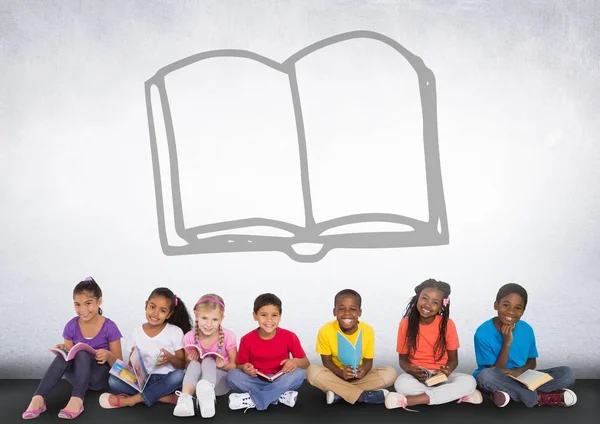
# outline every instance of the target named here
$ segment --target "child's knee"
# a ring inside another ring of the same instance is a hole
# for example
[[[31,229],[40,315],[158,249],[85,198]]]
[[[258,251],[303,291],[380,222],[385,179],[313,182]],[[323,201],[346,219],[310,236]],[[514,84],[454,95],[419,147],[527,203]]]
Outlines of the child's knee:
[[[414,391],[415,385],[418,382],[414,377],[409,374],[404,373],[398,376],[393,383],[395,390],[399,393],[411,393]]]
[[[314,385],[318,378],[320,374],[321,374],[327,370],[324,366],[318,365],[310,365],[306,371],[306,378],[308,382],[312,385]]]
[[[485,386],[498,381],[500,376],[499,373],[503,376],[505,375],[502,372],[494,367],[488,367],[479,372],[476,378],[476,383],[481,386],[485,387]]]
[[[398,375],[396,371],[393,367],[389,366],[385,366],[383,367],[379,367],[378,366],[377,371],[384,382],[385,386],[388,387],[393,385],[397,379]]]
[[[563,383],[564,387],[569,387],[575,384],[575,378],[573,370],[569,367],[565,366],[556,367],[558,371],[559,370],[561,376],[560,380],[564,382]]]

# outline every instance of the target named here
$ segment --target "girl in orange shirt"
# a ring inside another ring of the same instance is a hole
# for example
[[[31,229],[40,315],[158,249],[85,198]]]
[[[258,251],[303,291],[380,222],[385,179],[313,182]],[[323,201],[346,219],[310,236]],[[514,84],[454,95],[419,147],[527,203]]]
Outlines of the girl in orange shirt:
[[[482,395],[476,388],[476,381],[471,375],[453,372],[458,365],[458,357],[459,339],[454,322],[449,318],[450,308],[449,298],[451,291],[450,285],[444,282],[429,279],[415,287],[415,294],[408,304],[399,326],[397,342],[397,351],[399,355],[399,365],[405,373],[397,378],[394,385],[396,392],[389,393],[386,397],[385,404],[388,409],[424,404],[441,404],[453,401],[482,404]],[[443,374],[448,380],[429,386],[427,381],[429,377],[438,375]]]

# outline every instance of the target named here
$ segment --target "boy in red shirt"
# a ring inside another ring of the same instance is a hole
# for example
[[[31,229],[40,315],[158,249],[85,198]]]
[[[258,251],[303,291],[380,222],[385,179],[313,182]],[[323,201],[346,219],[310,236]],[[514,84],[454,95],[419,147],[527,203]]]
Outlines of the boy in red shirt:
[[[238,354],[236,360],[237,368],[228,372],[227,378],[230,388],[236,393],[232,393],[229,398],[229,406],[232,410],[254,408],[264,411],[271,404],[276,404],[278,401],[290,407],[295,405],[298,394],[296,390],[302,385],[306,375],[306,369],[310,364],[298,338],[295,333],[278,327],[281,318],[282,306],[281,300],[275,294],[267,293],[258,296],[254,302],[253,315],[259,326],[241,338]],[[272,382],[259,375],[260,373],[271,377],[283,373]]]

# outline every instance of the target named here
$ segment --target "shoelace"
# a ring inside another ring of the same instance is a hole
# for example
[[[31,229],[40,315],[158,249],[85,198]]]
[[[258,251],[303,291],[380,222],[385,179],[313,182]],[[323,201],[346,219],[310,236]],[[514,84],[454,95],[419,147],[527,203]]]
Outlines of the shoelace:
[[[247,398],[242,399],[241,403],[246,406],[245,411],[244,409],[244,414],[246,413],[248,409],[255,407],[255,406],[251,400],[251,398],[249,397]]]
[[[193,399],[195,399],[194,396],[190,395],[186,393],[184,393],[180,391],[175,391],[175,395],[178,397],[182,398],[189,397]]]
[[[538,402],[538,406],[546,405],[551,406],[557,406],[562,404],[563,402],[563,397],[561,393],[545,393],[540,395],[540,398]]]

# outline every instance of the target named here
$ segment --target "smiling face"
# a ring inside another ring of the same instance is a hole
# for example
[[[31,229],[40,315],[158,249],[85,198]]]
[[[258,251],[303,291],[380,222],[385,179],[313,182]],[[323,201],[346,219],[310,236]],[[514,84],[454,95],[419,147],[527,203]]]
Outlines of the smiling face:
[[[101,306],[102,302],[102,298],[97,298],[93,297],[92,293],[86,291],[79,293],[75,294],[73,298],[74,302],[74,309],[80,320],[85,322],[89,322],[98,316],[99,307]]]
[[[146,302],[146,318],[149,325],[154,326],[159,326],[164,324],[165,322],[172,314],[170,310],[171,304],[170,300],[163,296],[154,296]]]
[[[428,323],[433,321],[442,307],[443,297],[443,292],[435,288],[430,287],[422,290],[418,298],[416,306],[420,316],[420,321],[423,323]]]
[[[352,295],[345,295],[338,298],[335,306],[333,310],[333,313],[337,320],[340,327],[344,333],[353,334],[358,328],[358,320],[362,313],[357,297]]]
[[[494,308],[498,313],[497,317],[501,324],[508,325],[513,325],[521,319],[525,309],[525,303],[522,297],[516,293],[512,293],[503,297],[498,301],[494,303]]]
[[[209,337],[217,332],[221,323],[223,319],[223,315],[222,311],[218,308],[212,309],[197,307],[195,314],[195,318],[199,329],[203,336]]]
[[[258,311],[253,314],[254,320],[258,322],[259,328],[259,334],[261,337],[266,339],[274,337],[281,318],[281,313],[278,307],[274,305],[265,305],[258,309]]]

